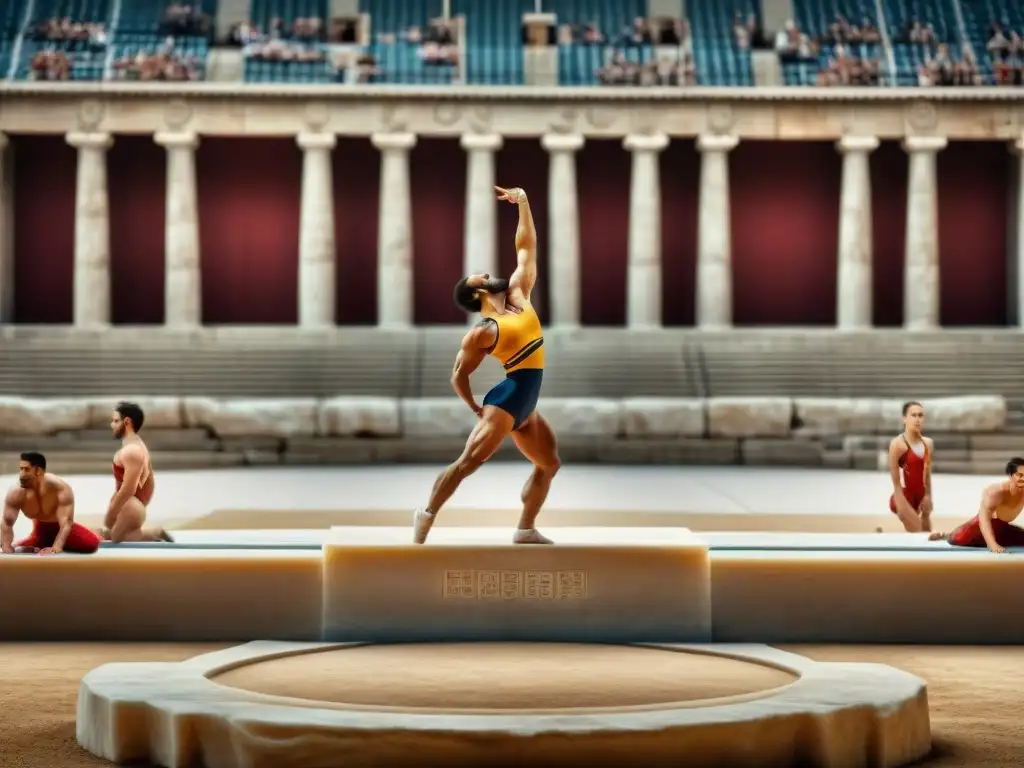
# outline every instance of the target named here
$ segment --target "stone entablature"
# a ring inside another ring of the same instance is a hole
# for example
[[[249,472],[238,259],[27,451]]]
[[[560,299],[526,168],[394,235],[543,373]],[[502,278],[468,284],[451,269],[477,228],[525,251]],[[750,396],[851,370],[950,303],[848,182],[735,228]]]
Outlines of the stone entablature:
[[[872,136],[883,140],[932,135],[953,140],[1018,140],[1024,133],[1024,91],[1006,88],[893,89],[738,88],[644,89],[481,87],[268,86],[236,84],[10,83],[0,86],[0,131],[13,134],[82,132],[131,133],[188,132],[203,135],[295,136],[311,132],[369,136],[374,133],[406,133],[422,136],[502,135],[508,137],[537,137],[561,133],[601,139],[660,133],[675,139],[727,134],[742,140],[835,140],[847,136]]]

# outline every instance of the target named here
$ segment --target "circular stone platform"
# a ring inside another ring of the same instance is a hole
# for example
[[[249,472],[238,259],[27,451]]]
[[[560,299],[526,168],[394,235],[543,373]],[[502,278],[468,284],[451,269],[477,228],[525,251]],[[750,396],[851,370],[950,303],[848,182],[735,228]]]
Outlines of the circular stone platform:
[[[795,674],[761,663],[657,647],[539,643],[437,644],[411,645],[367,645],[302,654],[248,664],[211,678],[217,684],[264,694],[358,707],[442,711],[556,711],[588,709],[663,708],[721,698],[763,695],[797,680]]]
[[[289,768],[317,764],[489,766],[516,765],[684,765],[719,766],[899,766],[924,757],[931,747],[925,682],[884,665],[822,663],[759,645],[569,645],[513,643],[375,646],[351,644],[256,642],[174,664],[107,664],[84,676],[79,694],[77,732],[79,743],[94,754],[118,762],[142,760],[176,768],[201,761],[209,768],[261,765]]]

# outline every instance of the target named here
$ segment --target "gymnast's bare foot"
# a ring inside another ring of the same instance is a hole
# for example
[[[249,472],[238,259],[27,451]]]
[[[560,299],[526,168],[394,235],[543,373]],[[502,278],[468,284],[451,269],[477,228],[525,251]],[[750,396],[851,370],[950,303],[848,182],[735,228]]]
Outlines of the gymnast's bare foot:
[[[514,534],[513,539],[513,544],[529,544],[550,545],[554,542],[540,533],[535,527],[528,529],[517,529]]]
[[[950,534],[944,533],[935,532],[930,534],[928,540],[931,541],[948,541]]]

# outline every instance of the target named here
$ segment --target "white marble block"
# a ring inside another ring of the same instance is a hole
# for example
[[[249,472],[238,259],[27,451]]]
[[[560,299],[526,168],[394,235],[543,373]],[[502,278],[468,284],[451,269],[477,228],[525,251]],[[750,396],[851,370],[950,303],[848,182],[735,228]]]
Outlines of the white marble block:
[[[701,642],[710,637],[711,617],[708,545],[685,528],[582,528],[544,529],[557,542],[554,546],[513,545],[509,531],[483,528],[435,527],[426,545],[411,544],[411,528],[334,527],[324,546],[324,639],[335,641],[544,641],[606,642]]]

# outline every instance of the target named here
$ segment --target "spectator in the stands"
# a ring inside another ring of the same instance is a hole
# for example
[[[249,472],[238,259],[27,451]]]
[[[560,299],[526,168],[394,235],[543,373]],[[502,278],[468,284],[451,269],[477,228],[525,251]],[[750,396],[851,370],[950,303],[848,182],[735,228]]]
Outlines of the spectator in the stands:
[[[33,55],[30,65],[31,75],[34,80],[61,81],[70,79],[71,63],[68,55],[60,51],[51,51],[39,51]]]
[[[201,9],[198,5],[194,5],[172,2],[165,8],[163,18],[159,28],[161,35],[176,36],[203,36],[207,34],[210,27],[209,17],[202,13]]]
[[[916,17],[912,17],[905,25],[900,38],[899,42],[929,45],[934,45],[938,39],[933,25],[929,23],[924,23]]]

